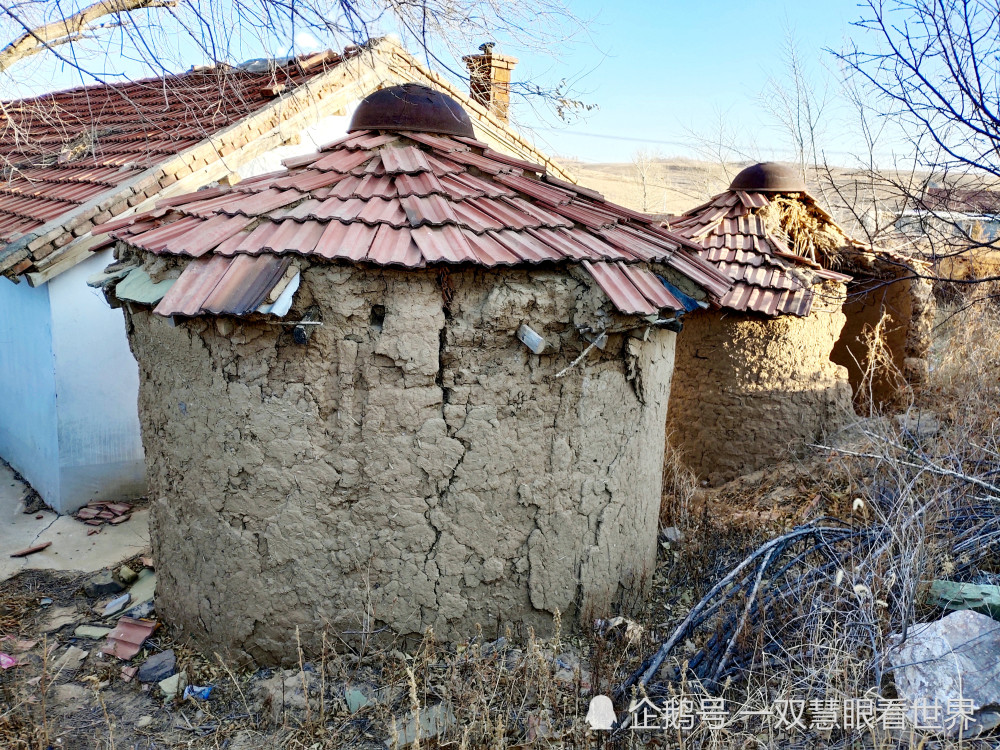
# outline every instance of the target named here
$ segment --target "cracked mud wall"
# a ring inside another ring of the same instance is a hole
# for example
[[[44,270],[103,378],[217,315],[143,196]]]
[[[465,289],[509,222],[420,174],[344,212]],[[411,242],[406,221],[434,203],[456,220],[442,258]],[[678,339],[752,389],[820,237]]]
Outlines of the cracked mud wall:
[[[295,659],[295,627],[308,645],[316,645],[324,626],[338,632],[420,635],[429,627],[442,638],[469,637],[478,622],[489,635],[508,622],[549,630],[556,609],[569,621],[640,599],[654,564],[666,416],[675,334],[651,329],[646,339],[619,333],[563,378],[555,378],[586,346],[577,327],[615,325],[604,296],[580,277],[546,271],[452,272],[376,270],[320,265],[305,269],[291,321],[315,304],[324,320],[304,347],[293,343],[288,327],[216,317],[171,324],[147,311],[130,312],[130,339],[140,366],[140,413],[153,497],[151,532],[158,569],[158,611],[204,647],[265,663]],[[531,354],[513,335],[523,322],[543,334],[549,347],[542,355]]]
[[[675,370],[668,413],[667,438],[682,460],[701,480],[717,485],[782,460],[801,447],[842,426],[852,416],[852,393],[846,369],[830,361],[831,353],[846,320],[838,305],[843,293],[843,285],[827,285],[832,288],[817,297],[812,312],[806,319],[787,315],[775,318],[718,311],[702,311],[684,317],[684,330],[678,335]]]

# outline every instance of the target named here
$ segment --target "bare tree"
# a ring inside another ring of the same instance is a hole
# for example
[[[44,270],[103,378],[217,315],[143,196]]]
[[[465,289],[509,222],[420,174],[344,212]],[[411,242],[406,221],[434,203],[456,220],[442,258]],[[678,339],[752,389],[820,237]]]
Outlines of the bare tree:
[[[658,171],[658,153],[646,148],[639,148],[632,155],[632,167],[636,182],[640,190],[641,202],[641,210],[648,213],[652,210],[650,191]]]
[[[18,61],[47,50],[93,37],[111,28],[120,26],[122,15],[143,9],[173,7],[177,5],[177,0],[102,0],[65,16],[59,16],[54,20],[34,28],[29,28],[13,7],[2,6],[3,13],[17,26],[23,28],[23,33],[0,50],[0,72],[5,71]]]
[[[996,232],[984,230],[975,213],[1000,214],[1000,196],[995,190],[1000,179],[1000,6],[992,0],[866,0],[864,17],[855,24],[861,31],[847,50],[834,53],[854,82],[871,92],[875,115],[897,127],[908,145],[910,166],[901,170],[870,170],[904,208],[899,227],[919,237],[935,260],[951,258],[993,248]]]
[[[250,58],[289,55],[296,51],[363,44],[372,38],[392,34],[433,69],[457,77],[465,77],[464,66],[457,60],[484,41],[506,39],[510,48],[530,49],[556,54],[583,26],[559,0],[412,0],[180,0],[23,0],[0,4],[0,39],[14,40],[0,51],[0,70],[11,84],[9,66],[44,52],[78,74],[81,83],[100,82],[123,75],[161,74],[199,63],[238,63]],[[511,86],[514,95],[551,97],[555,104],[574,104],[565,81],[547,87],[533,80]]]
[[[828,79],[812,70],[803,54],[794,29],[787,24],[781,51],[781,70],[770,77],[761,96],[762,106],[779,125],[793,151],[803,180],[819,185],[823,199],[827,198],[822,181],[817,180],[816,166],[822,162],[820,144],[823,137],[832,97]]]
[[[744,129],[742,120],[730,110],[718,109],[714,110],[713,127],[686,127],[687,137],[693,149],[704,159],[720,166],[724,183],[728,184],[738,171],[748,162],[756,162],[761,160],[760,150],[757,144],[753,133]],[[717,192],[718,185],[715,180],[710,180],[706,185],[706,197]]]

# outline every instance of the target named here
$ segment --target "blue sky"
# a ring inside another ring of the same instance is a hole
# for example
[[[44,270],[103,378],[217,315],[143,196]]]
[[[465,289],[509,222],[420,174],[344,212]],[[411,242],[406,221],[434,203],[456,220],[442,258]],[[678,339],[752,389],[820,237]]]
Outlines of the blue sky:
[[[712,0],[601,3],[593,0],[574,0],[571,7],[580,17],[593,17],[589,33],[604,55],[588,43],[568,46],[562,58],[556,61],[524,54],[516,74],[556,79],[590,71],[577,82],[583,98],[600,106],[582,122],[536,131],[553,151],[594,161],[627,161],[636,148],[644,147],[672,155],[691,155],[691,130],[708,135],[718,131],[720,112],[731,128],[745,131],[767,158],[787,152],[781,132],[764,113],[759,98],[770,76],[782,73],[780,53],[787,27],[793,29],[806,62],[819,80],[837,69],[825,47],[840,49],[850,33],[858,31],[849,25],[862,15],[856,0],[784,0],[762,1]],[[828,133],[832,156],[847,159],[853,145],[849,133]],[[552,127],[523,112],[527,125]],[[598,136],[625,137],[659,142],[617,140]]]
[[[787,29],[792,29],[805,62],[817,82],[835,85],[834,62],[824,47],[841,48],[850,34],[859,32],[849,25],[863,14],[856,0],[666,0],[662,2],[566,0],[575,16],[590,22],[574,41],[554,44],[549,50],[521,49],[515,40],[500,40],[499,50],[519,57],[514,80],[553,84],[569,79],[578,98],[599,108],[566,125],[550,115],[535,111],[530,102],[515,101],[517,125],[529,129],[539,146],[556,155],[592,161],[628,161],[637,149],[644,148],[665,156],[698,156],[695,133],[710,140],[723,121],[743,147],[754,146],[760,158],[790,158],[786,139],[759,101],[770,77],[782,74],[781,50]],[[14,83],[8,80],[2,98],[80,85],[80,76],[57,62],[40,56],[18,67]],[[822,142],[832,162],[851,163],[850,153],[860,150],[848,126],[833,105],[827,119],[830,124]],[[137,66],[124,65],[112,47],[106,69],[127,71],[131,76],[144,74]],[[175,52],[178,70],[203,61],[185,51],[182,41]]]

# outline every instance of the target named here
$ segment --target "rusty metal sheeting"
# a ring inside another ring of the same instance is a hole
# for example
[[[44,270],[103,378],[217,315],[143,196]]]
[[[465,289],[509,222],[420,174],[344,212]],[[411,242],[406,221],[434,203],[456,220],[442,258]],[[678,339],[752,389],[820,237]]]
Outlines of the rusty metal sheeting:
[[[274,101],[267,88],[282,83],[288,91],[324,71],[323,65],[305,72],[293,61],[276,69],[258,72],[223,67],[137,81],[90,86],[4,103],[5,128],[0,129],[0,153],[7,168],[0,173],[0,242],[8,242],[55,219],[70,215],[92,199],[114,190],[146,170],[191,147]],[[333,65],[340,59],[334,55],[330,60]]]
[[[154,215],[147,213],[112,224],[113,237],[153,253],[196,256],[155,311],[162,315],[246,314],[266,292],[267,279],[278,279],[276,259],[294,256],[413,268],[436,264],[475,265],[486,267],[591,262],[588,269],[620,311],[648,316],[662,309],[681,310],[683,306],[646,267],[624,268],[614,264],[663,264],[690,278],[718,301],[728,292],[733,282],[708,261],[695,256],[701,246],[659,226],[653,218],[607,202],[598,193],[548,178],[541,166],[499,154],[471,139],[413,132],[379,133],[359,130],[313,156],[286,161],[288,171],[166,201]]]
[[[849,282],[850,276],[823,268],[811,260],[797,256],[790,251],[782,238],[771,234],[756,212],[770,203],[770,197],[766,193],[732,189],[714,197],[711,201],[669,221],[669,228],[677,234],[697,244],[699,248],[696,253],[700,260],[707,261],[735,283],[722,299],[722,306],[731,310],[756,312],[771,316],[788,314],[804,317],[810,313],[815,296],[813,287],[825,281]],[[810,195],[801,192],[800,199],[815,204]],[[687,269],[688,274],[697,273],[694,269]]]

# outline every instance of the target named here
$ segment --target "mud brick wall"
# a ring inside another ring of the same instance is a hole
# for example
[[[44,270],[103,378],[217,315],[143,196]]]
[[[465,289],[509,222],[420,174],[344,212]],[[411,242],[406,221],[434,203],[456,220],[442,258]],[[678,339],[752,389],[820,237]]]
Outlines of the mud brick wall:
[[[202,646],[264,663],[296,660],[296,625],[306,646],[317,646],[323,629],[419,637],[430,627],[439,638],[474,636],[477,623],[491,636],[508,623],[547,632],[558,609],[567,624],[641,599],[654,564],[666,417],[676,335],[664,330],[610,335],[607,345],[562,377],[554,377],[586,347],[577,327],[615,324],[603,294],[579,276],[544,270],[399,271],[317,264],[306,268],[290,321],[316,305],[323,320],[305,346],[294,344],[288,326],[219,317],[170,322],[145,311],[129,312],[130,341],[140,367],[140,414],[153,498],[151,529],[158,574],[157,611]],[[543,334],[549,348],[534,356],[514,336],[522,322]]]
[[[668,414],[667,439],[686,465],[701,479],[717,485],[789,457],[795,450],[842,426],[852,416],[852,392],[846,368],[831,362],[831,354],[846,320],[840,308],[844,285],[829,285],[813,304],[813,312],[806,318],[785,315],[774,318],[746,314],[705,311],[686,316],[676,347],[676,361]]]

